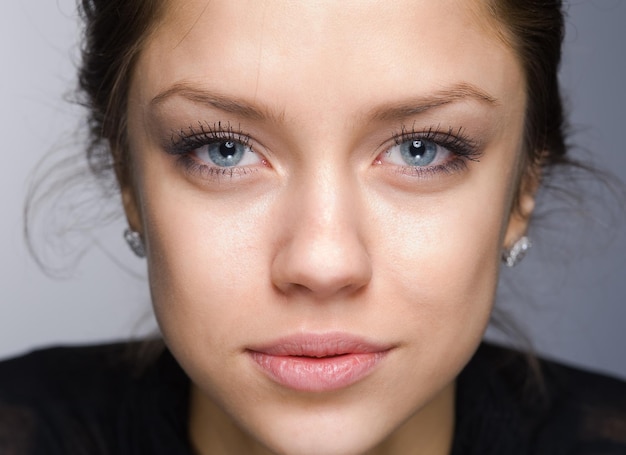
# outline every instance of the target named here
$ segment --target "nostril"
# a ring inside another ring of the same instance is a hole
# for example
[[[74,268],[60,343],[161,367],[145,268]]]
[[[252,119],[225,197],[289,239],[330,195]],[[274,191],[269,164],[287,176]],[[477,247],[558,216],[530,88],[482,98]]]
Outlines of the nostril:
[[[353,294],[364,287],[371,279],[371,265],[367,256],[357,261],[328,261],[324,263],[317,262],[314,255],[308,256],[287,251],[283,251],[276,259],[273,265],[272,278],[276,287],[284,294],[297,294],[303,296],[310,296],[316,299],[324,299],[332,296]],[[360,251],[353,251],[352,255],[366,256]]]

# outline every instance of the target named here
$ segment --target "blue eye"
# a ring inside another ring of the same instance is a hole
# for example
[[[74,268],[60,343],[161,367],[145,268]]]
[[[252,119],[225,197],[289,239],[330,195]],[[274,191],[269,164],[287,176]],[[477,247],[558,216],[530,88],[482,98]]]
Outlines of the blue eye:
[[[445,148],[432,141],[421,138],[417,139],[411,139],[403,141],[392,147],[387,152],[387,161],[395,165],[417,167],[426,167],[435,164],[439,164],[449,158],[450,152]]]
[[[411,166],[426,166],[432,163],[436,157],[438,146],[432,142],[420,139],[416,140],[410,140],[399,144],[400,152],[402,158],[405,163]]]
[[[211,142],[196,149],[192,152],[196,157],[207,164],[222,168],[229,168],[239,166],[246,166],[258,163],[260,161],[257,155],[245,144],[235,140],[223,140],[225,141]]]
[[[206,150],[195,152],[202,155],[206,154],[212,163],[221,167],[231,167],[239,164],[247,150],[245,145],[232,141],[226,141],[222,142],[212,143],[206,146]],[[203,158],[203,156],[199,156],[199,158]]]

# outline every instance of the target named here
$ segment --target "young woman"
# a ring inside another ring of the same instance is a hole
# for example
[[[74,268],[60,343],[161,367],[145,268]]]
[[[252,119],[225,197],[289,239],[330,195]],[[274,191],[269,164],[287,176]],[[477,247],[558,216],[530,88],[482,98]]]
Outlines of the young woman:
[[[548,363],[533,368],[515,353],[480,344],[493,304],[501,261],[514,266],[530,246],[526,233],[538,187],[550,166],[567,163],[557,76],[563,27],[560,1],[451,0],[272,2],[217,0],[83,0],[86,34],[80,81],[90,110],[93,139],[88,155],[95,169],[114,169],[129,227],[125,237],[136,254],[146,257],[153,305],[167,349],[139,369],[120,346],[45,351],[0,365],[0,419],[9,453],[182,454],[479,454],[626,453],[626,388],[622,383]]]

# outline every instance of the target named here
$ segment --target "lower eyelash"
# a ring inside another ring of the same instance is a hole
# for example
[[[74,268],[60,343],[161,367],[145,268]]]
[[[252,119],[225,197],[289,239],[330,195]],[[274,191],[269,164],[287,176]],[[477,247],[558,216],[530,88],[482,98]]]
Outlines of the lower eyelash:
[[[478,161],[475,159],[471,159],[458,155],[453,160],[446,164],[438,165],[430,167],[408,166],[404,166],[398,167],[396,172],[403,175],[407,175],[422,178],[430,178],[448,174],[452,174],[466,170],[468,165],[467,160]]]
[[[217,167],[199,163],[199,162],[187,153],[177,155],[177,165],[181,167],[184,172],[196,177],[200,177],[201,179],[212,180],[218,179],[222,177],[226,177],[231,179],[238,176],[246,175],[257,170],[255,168],[243,167]]]

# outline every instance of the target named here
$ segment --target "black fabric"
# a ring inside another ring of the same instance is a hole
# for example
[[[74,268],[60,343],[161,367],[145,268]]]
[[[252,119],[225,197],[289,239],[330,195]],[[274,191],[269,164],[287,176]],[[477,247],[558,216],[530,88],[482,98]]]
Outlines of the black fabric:
[[[0,455],[71,455],[192,454],[185,437],[189,381],[170,354],[165,352],[152,364],[140,371],[136,367],[136,360],[129,346],[121,344],[78,348],[56,348],[35,352],[26,356],[0,363]]]
[[[457,392],[457,424],[453,455],[522,454],[545,455],[626,455],[626,382],[564,366],[554,362],[541,361],[534,370],[526,357],[513,351],[484,344],[459,377]]]
[[[90,347],[45,349],[16,359],[0,362],[0,454],[5,455],[163,455],[167,454],[192,455],[187,439],[187,427],[189,381],[167,350],[143,369],[138,369],[136,357],[129,355],[129,345],[116,344]],[[526,359],[513,351],[483,344],[457,381],[457,418],[452,455],[609,455],[626,454],[626,383],[545,361],[540,363],[543,380],[539,381]]]

